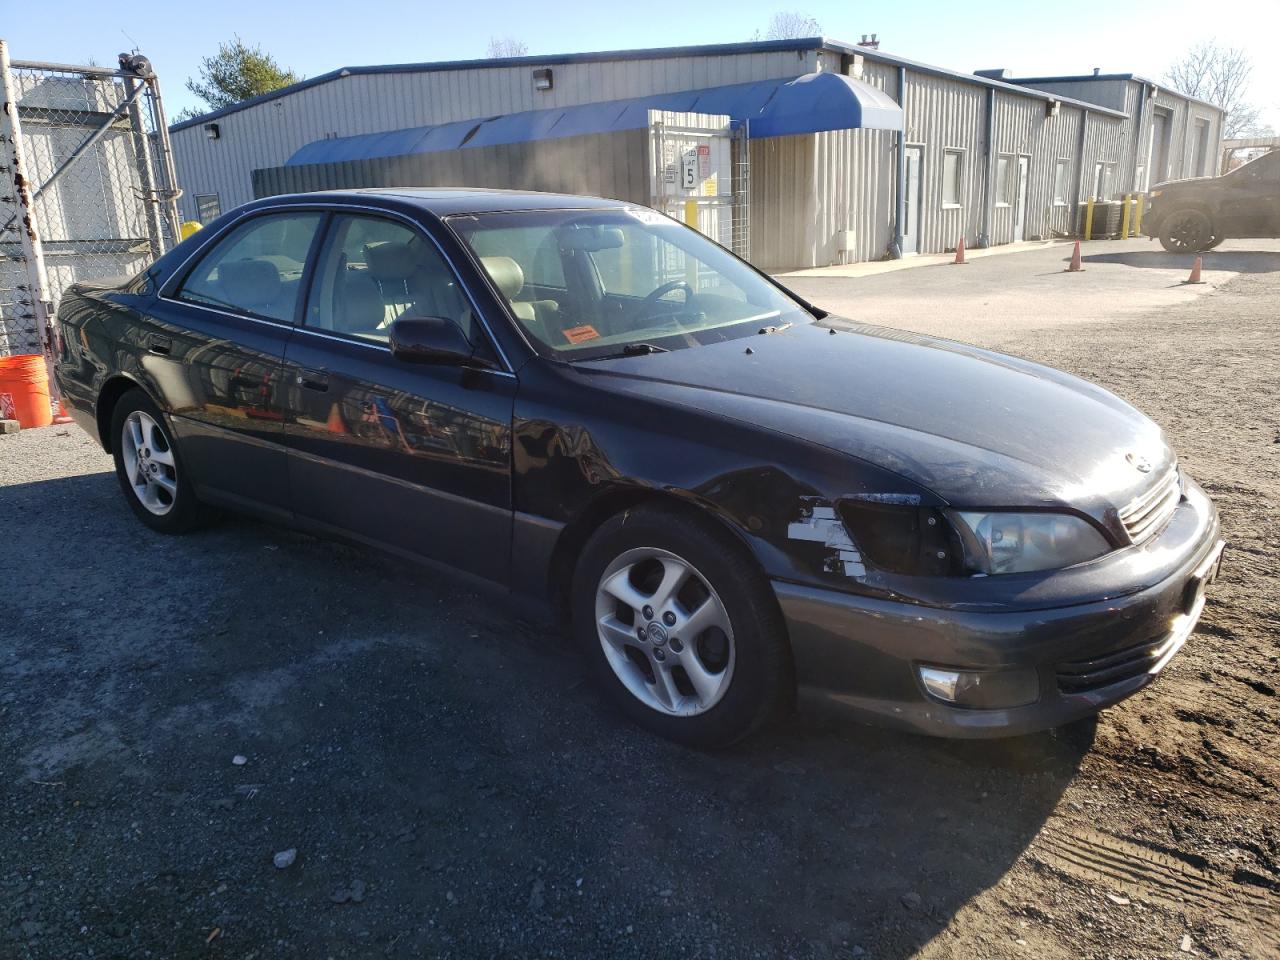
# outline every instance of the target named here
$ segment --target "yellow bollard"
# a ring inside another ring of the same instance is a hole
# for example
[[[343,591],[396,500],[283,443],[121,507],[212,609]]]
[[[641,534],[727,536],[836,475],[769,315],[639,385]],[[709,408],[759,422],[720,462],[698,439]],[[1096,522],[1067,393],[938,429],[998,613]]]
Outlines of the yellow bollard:
[[[698,205],[695,199],[687,199],[684,206],[684,222],[695,230],[699,229],[698,214]],[[686,253],[686,281],[692,289],[697,289],[697,265],[693,257]]]
[[[1141,225],[1145,201],[1145,194],[1140,193],[1135,196],[1136,205],[1134,221],[1133,234],[1136,237],[1141,236]]]
[[[1091,240],[1094,205],[1094,198],[1090,197],[1087,202],[1085,223],[1084,238],[1086,241]]]
[[[1129,231],[1131,212],[1131,195],[1125,194],[1123,201],[1121,225],[1119,234],[1119,238],[1124,239],[1129,237]]]

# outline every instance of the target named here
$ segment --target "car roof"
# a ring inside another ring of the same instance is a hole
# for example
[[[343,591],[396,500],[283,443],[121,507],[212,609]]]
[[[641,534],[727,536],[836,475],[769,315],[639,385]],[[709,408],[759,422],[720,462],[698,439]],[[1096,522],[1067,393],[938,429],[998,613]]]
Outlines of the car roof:
[[[435,187],[393,187],[352,189],[281,195],[261,200],[262,204],[289,202],[325,202],[354,203],[367,202],[371,199],[382,199],[424,210],[438,217],[465,214],[530,210],[565,209],[615,209],[629,206],[623,201],[576,195],[515,190],[461,187],[457,188]]]

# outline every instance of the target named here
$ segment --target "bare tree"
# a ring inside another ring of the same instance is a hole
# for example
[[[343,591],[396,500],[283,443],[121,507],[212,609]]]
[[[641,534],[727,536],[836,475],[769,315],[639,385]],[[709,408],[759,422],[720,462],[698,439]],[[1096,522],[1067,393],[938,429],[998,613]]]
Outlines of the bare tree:
[[[1166,70],[1165,81],[1182,93],[1208,101],[1224,111],[1223,136],[1228,139],[1261,134],[1264,129],[1259,122],[1259,109],[1245,100],[1252,75],[1253,64],[1248,55],[1240,48],[1220,46],[1213,38],[1196,44]]]
[[[488,44],[487,57],[492,59],[524,56],[528,54],[528,47],[526,43],[511,37],[491,37]]]
[[[822,34],[821,24],[814,18],[808,14],[795,11],[778,11],[771,16],[764,38],[770,40],[794,39],[818,36]],[[759,39],[760,35],[758,30],[754,38]]]

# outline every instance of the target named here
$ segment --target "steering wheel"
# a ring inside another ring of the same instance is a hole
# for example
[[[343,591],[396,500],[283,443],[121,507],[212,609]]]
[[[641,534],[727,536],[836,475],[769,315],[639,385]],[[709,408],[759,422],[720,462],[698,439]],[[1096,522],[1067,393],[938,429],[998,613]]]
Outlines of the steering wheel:
[[[692,287],[685,280],[676,280],[662,284],[647,295],[642,302],[642,306],[649,307],[655,306],[660,299],[668,293],[678,289],[684,291],[686,307],[694,294]]]

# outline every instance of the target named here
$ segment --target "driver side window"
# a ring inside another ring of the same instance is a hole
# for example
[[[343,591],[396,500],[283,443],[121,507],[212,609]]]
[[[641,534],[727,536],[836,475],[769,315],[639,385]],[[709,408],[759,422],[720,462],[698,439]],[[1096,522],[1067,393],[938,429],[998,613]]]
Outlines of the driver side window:
[[[474,317],[453,273],[433,244],[403,223],[381,217],[338,214],[333,219],[318,260],[307,309],[306,326],[383,343],[388,341],[390,324],[404,315],[453,319],[474,344]]]

